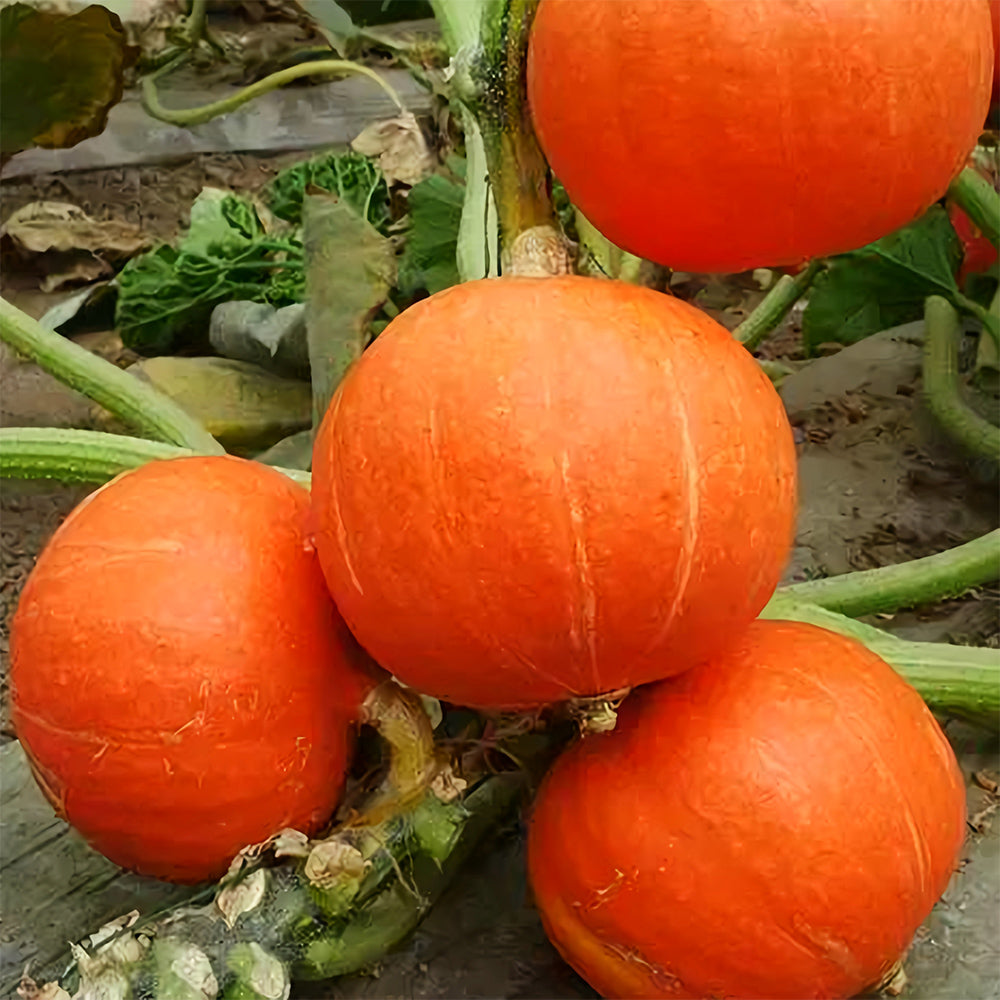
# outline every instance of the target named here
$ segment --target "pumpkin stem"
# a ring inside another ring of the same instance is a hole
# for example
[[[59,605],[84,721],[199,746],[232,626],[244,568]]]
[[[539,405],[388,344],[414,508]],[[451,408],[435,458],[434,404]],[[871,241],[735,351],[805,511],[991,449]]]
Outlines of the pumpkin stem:
[[[578,723],[581,734],[604,733],[614,730],[617,723],[617,710],[630,692],[630,687],[592,697],[571,699],[566,706],[568,715]]]
[[[488,0],[482,19],[480,48],[472,55],[469,70],[473,85],[464,100],[474,113],[483,136],[489,177],[498,212],[502,272],[526,275],[565,274],[571,270],[567,243],[559,228],[552,201],[548,164],[536,140],[527,109],[526,62],[529,34],[538,0]]]
[[[389,747],[389,768],[382,786],[366,803],[363,813],[347,819],[347,826],[372,826],[415,806],[429,789],[443,801],[450,801],[458,797],[465,788],[465,781],[453,773],[448,755],[436,747],[430,718],[418,693],[410,689],[405,689],[393,681],[385,681],[371,690],[362,705],[361,721],[377,730]]]

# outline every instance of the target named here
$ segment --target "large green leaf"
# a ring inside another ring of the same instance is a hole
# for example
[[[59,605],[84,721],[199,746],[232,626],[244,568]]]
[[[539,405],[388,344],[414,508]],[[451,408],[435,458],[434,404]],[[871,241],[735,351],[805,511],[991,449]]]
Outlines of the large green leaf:
[[[284,220],[297,224],[302,222],[303,200],[307,191],[318,193],[316,189],[333,194],[344,200],[382,234],[386,235],[391,222],[389,190],[386,181],[376,162],[356,151],[327,154],[300,162],[284,169],[276,176],[267,189],[268,202],[273,213]]]
[[[346,202],[328,195],[307,196],[304,206],[304,238],[307,265],[306,278],[308,300],[306,319],[313,390],[314,425],[318,427],[334,390],[350,366],[361,354],[371,335],[370,325],[375,315],[385,302],[397,276],[392,242],[383,236]]]
[[[954,276],[961,261],[961,245],[944,209],[936,205],[914,223],[864,248],[833,258],[828,270],[817,279],[803,317],[803,338],[807,350],[814,351],[821,343],[833,342],[851,344],[882,330],[921,317],[925,298],[933,293],[952,297],[958,290]]]
[[[298,232],[280,236],[267,234],[251,202],[223,190],[204,188],[191,207],[191,226],[176,248],[163,245],[132,259],[117,277],[116,325],[126,346],[145,355],[163,354],[184,346],[207,347],[211,311],[222,302],[244,300],[267,303],[279,307],[303,301],[305,294],[302,246]]]
[[[458,283],[459,277],[456,260],[459,229],[465,194],[464,187],[439,174],[434,174],[414,186],[408,196],[410,223],[400,264],[399,288],[406,296],[424,288],[431,294]]]
[[[104,130],[109,110],[122,98],[124,69],[133,62],[139,50],[128,46],[119,16],[95,4],[73,14],[39,11],[24,3],[13,3],[0,9],[0,126],[0,151],[5,157],[32,146],[67,148]]]

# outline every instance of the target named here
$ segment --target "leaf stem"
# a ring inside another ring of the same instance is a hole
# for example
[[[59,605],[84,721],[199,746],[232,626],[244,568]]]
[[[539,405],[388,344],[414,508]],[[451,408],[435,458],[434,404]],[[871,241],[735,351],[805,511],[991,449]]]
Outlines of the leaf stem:
[[[189,56],[185,53],[177,59],[142,80],[141,93],[143,108],[153,117],[165,122],[184,127],[202,124],[216,117],[233,111],[254,98],[302,77],[331,74],[336,75],[353,74],[366,76],[377,84],[387,95],[401,112],[405,112],[405,106],[394,88],[372,69],[347,60],[324,60],[304,63],[281,70],[240,90],[235,94],[211,103],[194,108],[168,109],[161,103],[156,86],[156,81],[180,66]]]
[[[1000,578],[1000,528],[979,538],[944,552],[900,564],[862,571],[786,586],[776,592],[775,599],[793,599],[816,604],[828,610],[852,617],[881,612],[889,612],[958,595],[969,589]]]
[[[994,188],[991,183],[976,170],[966,166],[948,188],[948,195],[962,209],[972,222],[994,246],[1000,246],[1000,194]]]
[[[821,260],[814,260],[795,276],[784,274],[753,311],[734,331],[733,335],[748,351],[753,352],[778,325],[791,308],[808,289],[826,264]]]
[[[923,389],[928,407],[946,432],[966,451],[1000,461],[1000,429],[970,409],[961,396],[958,359],[958,351],[961,327],[958,315],[950,303],[941,296],[929,296],[925,306],[925,335],[923,351]]]
[[[0,428],[0,479],[47,479],[61,481],[100,484],[108,481],[121,473],[153,461],[193,456],[204,452],[157,441],[87,430],[46,428]],[[307,488],[311,482],[310,474],[299,470],[277,468],[280,472]]]
[[[225,450],[199,423],[169,398],[141,380],[88,351],[52,330],[48,330],[4,299],[0,298],[0,339],[64,383],[91,398],[140,432],[176,445],[207,454],[222,454]]]

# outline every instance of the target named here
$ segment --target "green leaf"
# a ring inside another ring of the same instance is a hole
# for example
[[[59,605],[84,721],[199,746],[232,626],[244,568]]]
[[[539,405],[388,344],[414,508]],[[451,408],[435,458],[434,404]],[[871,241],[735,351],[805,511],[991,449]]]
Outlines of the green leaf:
[[[118,16],[95,4],[73,14],[39,11],[24,3],[13,3],[0,9],[0,91],[5,96],[0,104],[0,151],[5,156],[33,146],[66,148],[105,130],[109,109],[122,98],[124,69],[134,61],[139,51],[127,45],[124,30]]]
[[[395,279],[395,258],[391,242],[375,230],[345,202],[329,196],[310,196],[306,201],[304,230],[308,264],[307,269],[308,304],[306,317],[313,390],[314,425],[318,427],[334,390],[350,365],[360,356],[370,337],[370,321],[386,300]]]
[[[384,177],[375,162],[361,154],[352,151],[344,153],[335,153],[297,163],[279,173],[268,187],[267,195],[270,208],[276,216],[297,225],[302,221],[303,198],[309,189],[316,189],[333,194],[344,200],[379,232],[385,235],[391,222],[389,191]]]
[[[358,34],[358,30],[351,16],[343,6],[334,0],[299,0],[299,4],[312,19],[323,29],[342,39],[349,39]]]
[[[465,187],[435,173],[413,187],[408,196],[410,224],[400,264],[399,288],[406,295],[411,295],[422,288],[431,294],[458,283],[459,277],[456,261],[459,229],[465,193]]]
[[[959,292],[954,277],[961,260],[961,245],[943,207],[935,205],[916,222],[864,248],[833,258],[827,271],[819,276],[812,290],[803,318],[803,338],[807,351],[813,352],[824,342],[850,344],[887,328],[920,318],[926,296],[936,294],[952,297]]]
[[[204,188],[192,203],[189,230],[180,242],[178,248],[181,252],[207,256],[213,253],[230,254],[242,251],[254,241],[264,237],[263,227],[252,205],[227,191],[213,188]]]
[[[124,345],[147,356],[167,353],[180,347],[207,347],[211,311],[220,303],[233,300],[265,302],[278,307],[304,301],[305,285],[302,243],[297,233],[279,238],[267,234],[251,202],[227,192],[205,188],[192,205],[190,229],[175,248],[164,244],[131,260],[116,278],[119,289],[115,320]]]

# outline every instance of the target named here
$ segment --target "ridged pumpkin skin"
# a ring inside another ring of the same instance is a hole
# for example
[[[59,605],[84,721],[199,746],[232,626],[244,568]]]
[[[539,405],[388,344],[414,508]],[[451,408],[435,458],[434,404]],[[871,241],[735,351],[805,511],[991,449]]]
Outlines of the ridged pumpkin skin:
[[[115,479],[77,507],[49,541],[26,585],[12,624],[12,713],[14,725],[39,783],[58,812],[99,851],[124,868],[171,881],[192,882],[218,878],[239,850],[287,826],[314,833],[331,815],[340,797],[360,703],[368,685],[361,653],[334,609],[307,536],[308,492],[271,468],[235,458],[207,456],[152,463]]]
[[[951,748],[922,700],[886,663],[859,644],[822,629],[799,623],[757,621],[728,655],[630,695],[611,734],[587,737],[561,757],[544,781],[534,804],[528,839],[528,874],[547,934],[569,963],[606,998],[847,999],[880,979],[902,954],[954,872],[965,833],[965,786]]]
[[[794,445],[782,403],[752,358],[722,327],[698,310],[669,296],[623,283],[567,275],[561,278],[504,278],[465,283],[416,304],[395,319],[343,380],[317,436],[312,467],[318,551],[333,597],[354,635],[382,666],[426,694],[473,707],[524,707],[616,690],[678,672],[718,650],[731,634],[751,621],[770,597],[785,564],[793,532],[795,489]]]
[[[706,272],[736,272],[753,267],[795,264],[800,259],[855,249],[910,222],[942,195],[977,141],[989,104],[993,61],[989,5],[980,0],[541,0],[532,28],[528,59],[529,106],[542,149],[575,204],[610,240],[629,251],[677,269]]]

